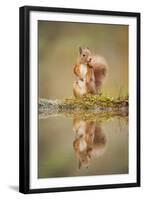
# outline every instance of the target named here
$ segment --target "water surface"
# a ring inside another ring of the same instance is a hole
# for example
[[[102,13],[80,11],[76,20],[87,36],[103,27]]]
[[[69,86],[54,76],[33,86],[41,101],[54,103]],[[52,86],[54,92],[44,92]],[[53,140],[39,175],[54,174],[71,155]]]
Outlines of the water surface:
[[[127,117],[114,117],[107,120],[84,120],[80,118],[76,117],[72,118],[68,117],[55,116],[43,119],[39,119],[38,154],[38,178],[66,177],[81,176],[97,175],[120,174],[124,174],[128,173],[128,121]]]

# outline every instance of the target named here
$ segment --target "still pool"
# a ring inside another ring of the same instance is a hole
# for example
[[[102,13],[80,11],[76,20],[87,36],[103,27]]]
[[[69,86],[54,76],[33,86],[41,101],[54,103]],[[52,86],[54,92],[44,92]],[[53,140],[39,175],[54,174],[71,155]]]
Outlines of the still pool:
[[[116,116],[111,118],[107,120],[101,120],[100,118],[95,120],[85,120],[80,117],[72,117],[53,116],[43,119],[39,119],[38,147],[38,178],[66,177],[81,176],[99,175],[120,174],[128,174],[128,118]]]

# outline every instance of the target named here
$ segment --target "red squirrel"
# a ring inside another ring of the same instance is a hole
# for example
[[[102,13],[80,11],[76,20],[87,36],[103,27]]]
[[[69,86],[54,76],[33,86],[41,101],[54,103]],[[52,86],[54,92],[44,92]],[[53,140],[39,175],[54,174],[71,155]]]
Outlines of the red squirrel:
[[[73,143],[73,147],[75,151],[77,159],[79,160],[79,168],[82,166],[88,167],[89,163],[90,163],[92,158],[97,157],[103,155],[106,149],[106,145],[107,141],[105,134],[102,128],[100,123],[92,121],[87,121],[76,118],[74,118],[73,123],[73,130],[75,135],[75,139]]]
[[[92,94],[100,94],[102,86],[107,75],[108,67],[106,60],[101,56],[92,54],[89,48],[81,48],[80,46],[79,51],[79,53],[77,61],[74,67],[74,73],[77,77],[77,78],[73,85],[73,90],[74,96],[82,96],[89,93]]]

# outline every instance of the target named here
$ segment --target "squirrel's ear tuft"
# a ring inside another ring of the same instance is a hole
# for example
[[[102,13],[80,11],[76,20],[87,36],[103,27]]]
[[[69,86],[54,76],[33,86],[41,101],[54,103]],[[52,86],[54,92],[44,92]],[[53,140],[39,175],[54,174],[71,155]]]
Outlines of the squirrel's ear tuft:
[[[80,46],[79,48],[79,52],[81,55],[82,51],[82,48]]]

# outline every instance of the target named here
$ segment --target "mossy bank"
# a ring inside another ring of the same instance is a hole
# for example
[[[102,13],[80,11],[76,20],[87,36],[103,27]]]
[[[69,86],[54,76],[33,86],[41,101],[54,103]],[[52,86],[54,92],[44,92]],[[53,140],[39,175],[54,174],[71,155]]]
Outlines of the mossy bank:
[[[39,115],[55,115],[65,113],[73,113],[73,114],[77,112],[78,113],[91,113],[96,114],[100,113],[104,115],[104,113],[107,115],[128,115],[128,97],[122,97],[116,98],[114,99],[113,97],[90,95],[86,95],[82,97],[72,97],[66,98],[63,100],[53,100],[43,99],[39,99]]]

